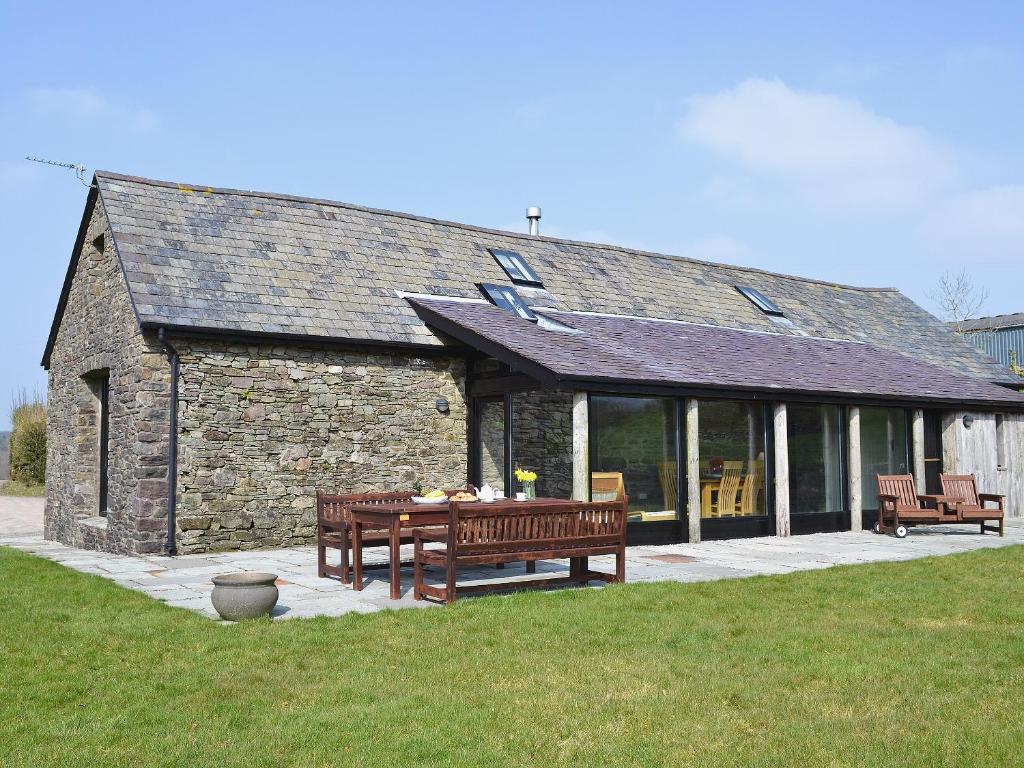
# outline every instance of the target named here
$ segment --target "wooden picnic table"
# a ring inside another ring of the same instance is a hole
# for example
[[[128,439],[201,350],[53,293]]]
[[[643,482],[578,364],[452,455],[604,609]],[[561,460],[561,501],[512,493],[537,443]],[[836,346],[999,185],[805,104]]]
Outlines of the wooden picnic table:
[[[352,523],[353,577],[353,588],[358,591],[362,589],[362,526],[389,530],[390,599],[401,599],[401,567],[400,550],[402,531],[414,528],[437,526],[447,526],[449,519],[449,508],[447,503],[429,504],[417,504],[412,501],[369,505],[354,504],[350,509]],[[524,507],[540,507],[564,503],[568,500],[553,498],[540,498],[515,503]],[[462,509],[487,508],[488,502],[463,503]]]

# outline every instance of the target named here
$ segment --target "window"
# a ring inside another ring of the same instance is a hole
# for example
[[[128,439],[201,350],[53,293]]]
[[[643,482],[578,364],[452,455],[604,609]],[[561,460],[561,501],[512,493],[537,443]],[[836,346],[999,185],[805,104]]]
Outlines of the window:
[[[789,404],[787,411],[790,505],[793,514],[833,513],[842,511],[844,497],[842,484],[841,443],[841,413],[839,407],[831,405],[809,405]]]
[[[630,522],[676,521],[678,499],[676,455],[676,401],[669,398],[595,396],[590,398],[590,453],[593,472],[591,494],[593,500],[613,500],[623,491],[628,497]]]
[[[513,251],[491,248],[489,251],[508,275],[515,284],[543,287],[543,284],[521,255]]]
[[[475,481],[481,486],[487,484],[496,490],[504,493],[506,489],[506,420],[505,397],[480,398],[477,402],[477,454],[478,477]]]
[[[1003,469],[1007,466],[1006,451],[1006,435],[1005,416],[1002,414],[995,414],[996,441],[997,468]]]
[[[525,319],[536,321],[537,317],[530,309],[516,291],[510,287],[484,283],[479,286],[481,290],[493,304],[501,309],[516,314]]]
[[[784,316],[783,311],[771,300],[762,293],[756,289],[744,286],[736,286],[737,290],[766,314],[778,316]]]
[[[760,403],[737,401],[703,401],[699,403],[698,431],[699,451],[699,472],[702,518],[764,517],[766,513],[765,498],[765,437],[764,406]]]
[[[108,458],[109,436],[109,374],[107,373],[96,379],[95,383],[97,398],[99,443],[98,448],[99,455],[98,512],[99,516],[106,516],[108,507]]]
[[[892,408],[860,407],[862,505],[865,510],[876,510],[878,491],[876,475],[881,474],[909,474],[909,448],[906,415],[904,409]]]

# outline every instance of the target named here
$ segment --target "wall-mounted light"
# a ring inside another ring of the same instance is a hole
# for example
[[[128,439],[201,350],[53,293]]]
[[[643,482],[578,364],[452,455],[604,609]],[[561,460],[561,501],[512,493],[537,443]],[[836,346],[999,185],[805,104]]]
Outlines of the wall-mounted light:
[[[963,416],[962,421],[963,424],[966,429],[970,429],[974,421],[974,416],[968,413]]]
[[[442,414],[446,414],[449,413],[450,409],[449,401],[444,398],[438,398],[435,402],[435,406],[438,412]]]

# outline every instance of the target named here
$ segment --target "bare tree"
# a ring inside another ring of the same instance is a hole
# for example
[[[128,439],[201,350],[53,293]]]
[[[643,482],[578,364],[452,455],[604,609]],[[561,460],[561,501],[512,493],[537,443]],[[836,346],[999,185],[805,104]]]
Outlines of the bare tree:
[[[944,319],[952,324],[957,333],[963,333],[965,321],[974,318],[989,297],[987,289],[976,287],[965,269],[957,273],[944,272],[935,287],[928,295]]]

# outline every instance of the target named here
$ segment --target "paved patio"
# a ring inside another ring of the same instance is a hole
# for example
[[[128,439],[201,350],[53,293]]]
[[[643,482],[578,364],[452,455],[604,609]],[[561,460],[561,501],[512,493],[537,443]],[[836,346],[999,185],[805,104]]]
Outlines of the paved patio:
[[[411,594],[411,568],[403,568],[403,598],[395,602],[388,598],[387,570],[368,570],[365,588],[359,593],[334,581],[316,577],[314,547],[178,556],[117,556],[72,548],[42,539],[42,500],[0,498],[0,543],[46,558],[82,572],[100,575],[128,588],[139,590],[172,606],[183,607],[216,618],[209,599],[212,575],[244,570],[270,571],[279,574],[280,601],[274,615],[281,618],[329,616],[407,607],[428,607],[434,603],[414,601]],[[627,582],[664,581],[693,582],[829,568],[834,565],[906,560],[1024,543],[1024,520],[1008,520],[1004,539],[993,534],[979,535],[977,526],[939,526],[914,529],[902,540],[867,532],[818,534],[780,539],[771,537],[659,546],[641,546],[628,548]],[[527,577],[523,565],[515,564],[498,573],[492,568],[460,571],[460,582]],[[537,572],[566,572],[566,562],[539,562]],[[384,563],[386,548],[366,551],[367,563]],[[598,569],[613,570],[612,557],[594,557],[590,564]],[[403,555],[411,557],[411,548],[403,547]]]

